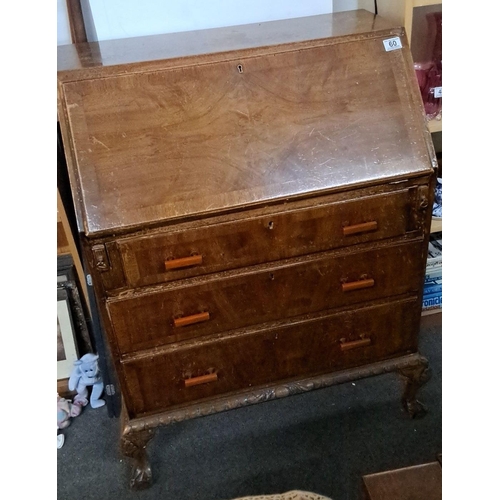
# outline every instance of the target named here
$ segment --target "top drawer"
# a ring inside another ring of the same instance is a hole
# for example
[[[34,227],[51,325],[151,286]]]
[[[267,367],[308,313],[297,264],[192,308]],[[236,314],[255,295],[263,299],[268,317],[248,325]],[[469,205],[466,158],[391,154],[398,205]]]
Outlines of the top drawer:
[[[314,200],[316,205],[262,215],[262,211],[247,218],[180,230],[176,229],[149,236],[121,239],[117,241],[118,252],[122,259],[124,274],[129,287],[137,287],[181,279],[334,249],[355,244],[396,237],[423,227],[425,209],[419,210],[420,199],[428,197],[428,189],[426,185],[352,199],[332,201],[332,197]]]

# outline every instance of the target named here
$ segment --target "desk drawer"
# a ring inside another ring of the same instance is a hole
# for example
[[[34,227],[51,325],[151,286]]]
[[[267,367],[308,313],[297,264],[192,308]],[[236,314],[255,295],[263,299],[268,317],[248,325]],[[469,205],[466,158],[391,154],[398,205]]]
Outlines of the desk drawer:
[[[127,402],[127,407],[135,416],[220,395],[295,378],[320,374],[377,361],[417,350],[415,326],[419,324],[419,309],[417,301],[414,297],[409,299],[326,316],[268,330],[223,337],[216,339],[172,345],[150,356],[145,355],[122,362]]]
[[[415,211],[409,210],[416,199],[411,188],[370,196],[359,197],[354,200],[331,202],[317,206],[256,217],[251,215],[246,219],[183,230],[174,230],[153,236],[118,240],[117,245],[122,258],[124,271],[129,288],[160,283],[304,255],[361,243],[399,236],[416,228],[414,219]],[[418,212],[418,217],[423,217],[423,213]]]
[[[420,241],[362,251],[346,253],[331,253],[285,264],[217,279],[199,280],[196,284],[189,279],[179,285],[164,286],[161,290],[119,299],[108,299],[108,309],[120,351],[125,353],[157,346],[163,344],[263,323],[391,296],[418,291],[425,259]]]

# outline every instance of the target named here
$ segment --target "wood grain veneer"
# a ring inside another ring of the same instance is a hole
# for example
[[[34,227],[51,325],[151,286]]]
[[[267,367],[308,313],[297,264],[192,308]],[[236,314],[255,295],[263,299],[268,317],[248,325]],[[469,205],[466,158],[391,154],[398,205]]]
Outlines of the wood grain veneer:
[[[410,416],[424,413],[415,393],[429,377],[428,362],[418,354],[418,336],[435,175],[436,162],[404,31],[365,11],[359,11],[212,30],[58,47],[58,111],[85,262],[123,399],[121,449],[133,461],[132,488],[150,486],[153,477],[144,451],[156,426],[389,371],[398,371],[406,382],[402,401]],[[401,49],[386,52],[383,41],[399,36]]]

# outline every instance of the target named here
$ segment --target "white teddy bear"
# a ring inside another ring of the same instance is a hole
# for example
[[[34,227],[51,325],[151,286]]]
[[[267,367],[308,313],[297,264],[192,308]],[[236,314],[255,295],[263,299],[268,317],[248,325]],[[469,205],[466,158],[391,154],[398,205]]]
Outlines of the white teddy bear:
[[[84,406],[88,404],[88,392],[87,387],[92,385],[92,390],[90,398],[90,404],[92,408],[98,408],[105,405],[105,401],[99,397],[103,394],[104,386],[99,372],[98,361],[98,355],[90,353],[84,355],[74,363],[74,368],[69,379],[68,386],[70,391],[76,390],[77,394],[74,399],[74,404],[78,403]]]

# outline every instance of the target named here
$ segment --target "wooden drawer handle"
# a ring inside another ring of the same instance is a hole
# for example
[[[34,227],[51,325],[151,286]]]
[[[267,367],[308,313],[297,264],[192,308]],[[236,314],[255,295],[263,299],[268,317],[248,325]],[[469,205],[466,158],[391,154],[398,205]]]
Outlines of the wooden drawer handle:
[[[341,340],[341,350],[344,351],[357,348],[364,347],[365,347],[371,344],[371,338],[363,338],[363,339],[347,342],[342,342]]]
[[[214,382],[218,380],[218,376],[217,373],[212,373],[210,374],[204,375],[202,376],[185,379],[184,380],[184,384],[186,388],[190,387],[207,383]]]
[[[375,283],[374,279],[364,279],[359,281],[344,283],[342,285],[342,290],[343,292],[347,292],[361,289],[373,287]]]
[[[165,264],[166,270],[173,270],[202,264],[202,255],[194,255],[192,256],[175,259],[167,260],[166,259]]]
[[[371,221],[364,223],[353,225],[343,227],[343,232],[344,236],[354,235],[360,233],[373,231],[377,230],[378,226],[377,221]]]
[[[209,312],[202,312],[204,313],[193,314],[195,315],[186,316],[178,318],[174,318],[174,327],[181,327],[190,325],[210,320],[210,316]]]

